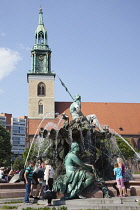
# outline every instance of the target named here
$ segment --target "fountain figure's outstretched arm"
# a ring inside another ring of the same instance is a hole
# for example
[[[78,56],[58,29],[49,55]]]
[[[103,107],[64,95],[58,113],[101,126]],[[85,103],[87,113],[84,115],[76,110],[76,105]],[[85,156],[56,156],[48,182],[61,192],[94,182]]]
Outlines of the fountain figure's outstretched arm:
[[[102,132],[104,132],[104,131],[101,126],[97,117],[95,114],[89,115],[88,114],[85,118],[81,110],[81,97],[78,93],[76,96],[75,94],[74,101],[71,105],[70,107],[70,111],[73,121],[74,119],[77,123],[78,121],[82,116],[82,119],[88,121],[90,125],[91,123],[92,125],[92,121],[96,127]]]
[[[90,124],[94,123],[94,124],[101,132],[105,132],[104,131],[101,126],[97,117],[95,114],[91,114],[93,115],[87,115],[86,118]]]

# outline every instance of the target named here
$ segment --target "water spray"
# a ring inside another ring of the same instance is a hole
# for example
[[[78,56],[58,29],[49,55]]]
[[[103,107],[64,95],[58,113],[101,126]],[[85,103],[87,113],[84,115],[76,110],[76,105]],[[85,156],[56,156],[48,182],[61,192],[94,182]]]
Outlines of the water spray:
[[[27,161],[28,160],[31,149],[34,142],[37,134],[41,126],[41,125],[47,116],[51,114],[53,112],[50,112],[48,113],[44,116],[37,129],[35,133],[32,141],[28,152],[24,166],[25,167],[26,167]],[[57,117],[59,114],[60,113],[56,113]]]
[[[140,156],[135,150],[128,142],[129,141],[127,141],[119,134],[114,130],[113,129],[109,129],[109,131],[116,135],[124,141],[134,152],[139,159],[140,159]]]

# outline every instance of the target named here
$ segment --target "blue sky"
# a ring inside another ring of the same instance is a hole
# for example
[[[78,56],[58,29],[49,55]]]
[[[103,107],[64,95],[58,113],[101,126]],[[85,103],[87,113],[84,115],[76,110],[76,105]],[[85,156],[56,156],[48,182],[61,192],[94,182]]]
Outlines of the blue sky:
[[[52,51],[52,69],[62,80],[68,88],[72,95],[79,94],[82,96],[82,101],[91,102],[117,102],[140,103],[140,99],[139,95],[140,89],[140,0],[23,0],[6,0],[0,2],[0,94],[0,112],[12,113],[14,117],[27,115],[28,111],[27,102],[28,104],[28,92],[27,73],[31,66],[31,62],[30,51],[34,44],[34,32],[38,24],[38,17],[40,5],[42,6],[45,26],[48,32],[48,44]],[[61,85],[57,77],[55,78],[55,101],[71,101],[71,98]]]

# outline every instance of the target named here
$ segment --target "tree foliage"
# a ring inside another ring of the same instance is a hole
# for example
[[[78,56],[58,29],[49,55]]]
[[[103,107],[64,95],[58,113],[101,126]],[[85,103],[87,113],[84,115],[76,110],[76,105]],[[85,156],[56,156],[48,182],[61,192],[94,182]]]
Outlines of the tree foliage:
[[[10,132],[5,129],[1,124],[0,127],[0,166],[5,166],[7,167],[11,165],[11,154],[12,156],[11,148],[12,148],[10,140]]]
[[[25,162],[27,157],[28,156],[28,160],[28,161],[35,160],[37,156],[37,154],[35,154],[34,149],[34,147],[32,147],[30,151],[30,154],[29,151],[29,147],[28,149],[27,147],[22,155],[23,159],[24,164]],[[28,155],[28,154],[29,152],[29,156]]]
[[[46,156],[46,152],[47,150],[47,154],[51,155],[51,153],[53,157],[53,150],[54,149],[50,148],[51,143],[50,145],[50,141],[46,141],[46,139],[44,138],[42,139],[38,139],[35,141],[34,142],[31,146],[31,150],[30,148],[26,148],[23,154],[22,154],[24,162],[24,164],[28,155],[28,161],[34,160],[36,161],[38,157],[44,157]],[[30,153],[28,152],[30,151]],[[28,154],[29,153],[29,156]]]
[[[129,147],[132,146],[128,139],[126,137],[125,139],[129,144],[131,146],[126,145],[128,144],[126,143],[120,138],[116,136],[116,140],[120,150],[125,159],[128,160],[132,159],[134,156],[134,151]]]
[[[19,170],[17,169],[21,170],[24,166],[24,161],[22,161],[18,158],[20,157],[16,157],[15,161],[14,159],[13,167],[15,170]]]

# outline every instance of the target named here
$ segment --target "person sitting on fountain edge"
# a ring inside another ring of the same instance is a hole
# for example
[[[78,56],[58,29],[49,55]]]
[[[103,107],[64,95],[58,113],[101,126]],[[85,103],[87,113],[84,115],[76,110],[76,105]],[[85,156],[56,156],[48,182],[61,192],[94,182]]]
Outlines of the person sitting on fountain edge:
[[[105,132],[102,128],[96,115],[95,114],[91,114],[86,116],[84,116],[81,110],[81,97],[78,93],[76,96],[75,94],[74,101],[70,106],[70,113],[72,117],[72,119],[76,121],[77,122],[83,121],[87,121],[89,124],[93,124],[91,123],[93,122],[95,126],[100,130],[98,131]]]
[[[64,199],[71,199],[77,196],[80,198],[84,198],[83,197],[81,194],[83,190],[91,184],[95,182],[95,173],[94,166],[88,164],[84,164],[79,158],[77,155],[77,154],[79,151],[79,147],[78,143],[74,142],[71,145],[71,149],[67,155],[66,154],[64,165],[65,163],[66,173],[65,175],[60,175],[56,180],[54,184],[54,190],[58,192],[59,191],[63,193],[64,193]],[[104,193],[104,197],[109,197],[108,194],[108,190],[105,186],[103,180],[102,183],[102,190]]]

